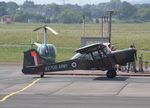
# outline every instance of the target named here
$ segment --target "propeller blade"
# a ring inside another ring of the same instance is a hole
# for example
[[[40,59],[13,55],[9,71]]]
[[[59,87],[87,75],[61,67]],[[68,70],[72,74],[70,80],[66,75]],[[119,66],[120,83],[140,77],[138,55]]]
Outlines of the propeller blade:
[[[34,45],[36,45],[38,47],[42,46],[42,44],[35,42],[34,41]]]
[[[47,26],[45,28],[51,31],[54,35],[58,35],[58,33],[54,30],[51,28]]]
[[[37,31],[41,29],[42,28],[44,27],[39,27],[35,29],[32,31]]]

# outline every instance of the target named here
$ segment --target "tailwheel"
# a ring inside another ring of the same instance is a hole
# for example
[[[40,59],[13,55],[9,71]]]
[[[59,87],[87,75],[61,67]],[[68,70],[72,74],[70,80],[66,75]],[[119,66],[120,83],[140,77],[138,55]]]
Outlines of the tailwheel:
[[[44,77],[44,72],[39,76],[42,78]]]
[[[106,75],[107,75],[107,78],[115,78],[117,74],[115,69],[111,69],[109,70],[108,71]]]

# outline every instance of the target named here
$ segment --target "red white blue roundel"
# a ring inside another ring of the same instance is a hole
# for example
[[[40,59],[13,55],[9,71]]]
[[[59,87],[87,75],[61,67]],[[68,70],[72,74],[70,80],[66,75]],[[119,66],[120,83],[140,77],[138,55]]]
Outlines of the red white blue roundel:
[[[78,67],[77,66],[77,63],[75,62],[74,62],[70,65],[74,68]]]

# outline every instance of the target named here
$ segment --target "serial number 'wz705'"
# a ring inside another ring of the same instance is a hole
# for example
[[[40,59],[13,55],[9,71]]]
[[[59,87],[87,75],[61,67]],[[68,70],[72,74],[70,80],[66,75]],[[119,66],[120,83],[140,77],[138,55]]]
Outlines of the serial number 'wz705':
[[[68,68],[68,64],[59,64],[55,65],[47,66],[45,68],[45,71],[50,71],[63,70]]]

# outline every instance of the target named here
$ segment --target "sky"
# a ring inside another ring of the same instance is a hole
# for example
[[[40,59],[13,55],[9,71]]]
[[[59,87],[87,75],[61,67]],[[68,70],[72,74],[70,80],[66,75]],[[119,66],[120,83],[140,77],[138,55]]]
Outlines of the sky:
[[[76,4],[80,5],[89,4],[96,4],[104,2],[108,2],[111,0],[30,0],[30,1],[34,1],[35,4],[51,4],[49,3],[63,4],[64,2],[65,1],[66,5],[67,3],[72,4]],[[150,3],[150,0],[120,0],[123,1],[127,1],[131,3],[135,3],[133,4],[138,3],[138,4],[141,3],[139,4],[144,3]],[[1,1],[10,2],[8,1],[13,1],[17,3],[18,4],[24,4],[22,3],[26,0],[0,0]]]

